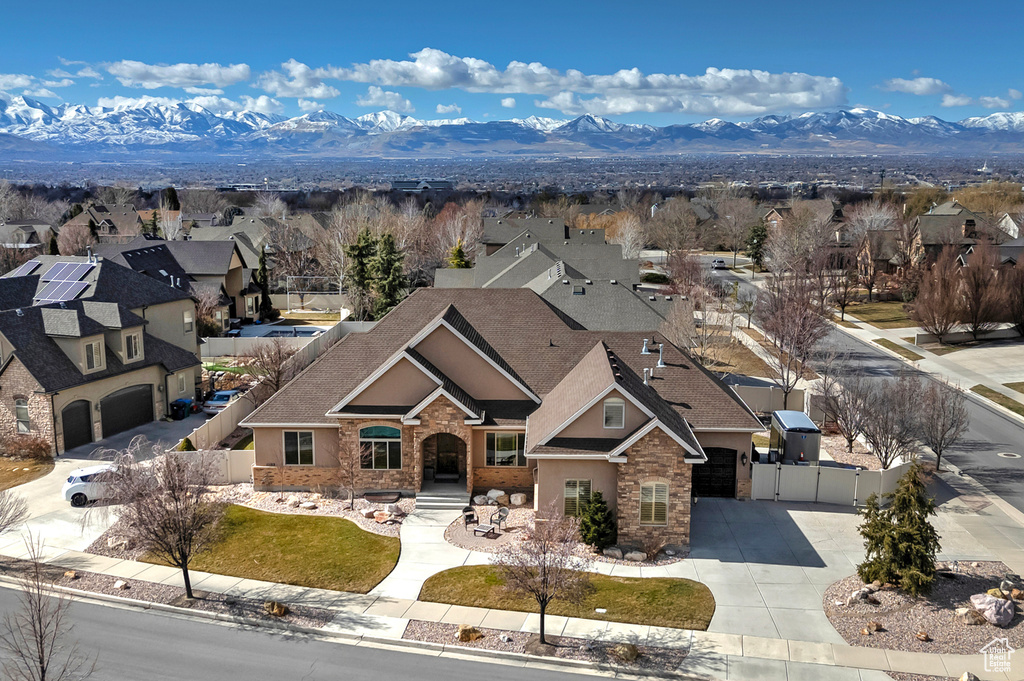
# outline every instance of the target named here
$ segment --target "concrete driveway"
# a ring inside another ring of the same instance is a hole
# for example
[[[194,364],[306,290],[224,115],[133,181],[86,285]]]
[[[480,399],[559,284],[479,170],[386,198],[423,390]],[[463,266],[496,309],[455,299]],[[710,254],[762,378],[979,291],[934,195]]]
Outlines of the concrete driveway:
[[[123,449],[135,436],[144,435],[152,441],[176,442],[203,423],[207,417],[201,413],[179,421],[167,422],[157,421],[69,451],[55,459],[54,469],[46,476],[14,488],[13,492],[25,499],[28,506],[29,518],[24,525],[0,537],[0,554],[23,558],[27,553],[25,538],[30,531],[34,540],[43,542],[46,555],[51,556],[66,550],[83,551],[117,519],[113,511],[94,505],[84,508],[74,508],[60,496],[61,488],[73,470],[91,465],[101,457],[101,449]]]
[[[825,643],[844,643],[823,614],[823,593],[830,584],[856,572],[856,565],[864,559],[863,541],[857,530],[861,518],[853,508],[829,505],[703,498],[692,509],[690,558],[677,566],[691,565],[692,574],[685,575],[709,585],[718,605],[708,631]],[[994,558],[960,523],[960,519],[974,515],[961,503],[954,500],[940,507],[933,523],[943,539],[940,560],[984,560]],[[670,572],[675,573],[680,569],[670,565]]]

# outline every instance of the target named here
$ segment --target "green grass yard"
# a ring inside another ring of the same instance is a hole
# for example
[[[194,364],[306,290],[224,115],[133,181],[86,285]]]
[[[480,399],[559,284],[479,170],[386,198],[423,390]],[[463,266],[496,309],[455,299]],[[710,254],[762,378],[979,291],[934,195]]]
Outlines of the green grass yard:
[[[889,329],[917,327],[917,323],[910,319],[906,313],[903,303],[898,301],[877,301],[869,303],[859,303],[851,304],[847,309],[847,315],[868,323],[878,328]]]
[[[213,546],[193,559],[191,569],[232,576],[316,588],[361,593],[367,593],[390,573],[397,562],[400,549],[399,539],[366,532],[350,521],[342,518],[270,513],[231,504],[217,527],[218,537]],[[147,555],[146,562],[159,562]]]
[[[873,342],[894,352],[911,361],[918,361],[925,357],[900,345],[888,339],[882,338],[875,338]]]
[[[979,384],[971,388],[972,391],[989,399],[1019,415],[1024,416],[1024,404],[1013,399],[985,385]]]
[[[656,578],[626,578],[592,574],[591,581],[594,589],[580,605],[555,600],[548,607],[546,614],[668,627],[706,630],[715,611],[715,601],[710,591],[704,584],[686,579]],[[465,566],[443,571],[427,579],[418,600],[526,612],[538,612],[536,602],[531,598],[518,597],[507,592],[495,568],[491,566]],[[604,613],[595,612],[599,608],[606,609]]]

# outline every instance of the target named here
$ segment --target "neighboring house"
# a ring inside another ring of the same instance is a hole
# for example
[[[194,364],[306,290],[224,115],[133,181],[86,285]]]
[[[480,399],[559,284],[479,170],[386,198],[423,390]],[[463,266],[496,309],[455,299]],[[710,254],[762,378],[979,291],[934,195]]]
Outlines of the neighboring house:
[[[255,452],[254,479],[257,488],[310,489],[320,485],[337,485],[349,476],[357,493],[386,490],[419,493],[425,480],[449,481],[468,490],[532,490],[541,515],[552,506],[574,515],[593,492],[601,491],[617,514],[620,542],[688,543],[692,496],[750,497],[751,434],[764,428],[734,392],[656,332],[599,332],[584,330],[527,289],[418,289],[368,332],[349,334],[241,423],[254,431]]]
[[[572,229],[563,220],[556,218],[484,218],[483,231],[481,241],[485,248],[484,255],[489,256],[511,243],[515,246],[525,247],[533,243],[541,243],[547,245],[554,245],[571,243],[580,244],[605,244],[604,229]]]
[[[914,227],[916,234],[913,251],[917,262],[933,261],[946,246],[952,246],[961,254],[980,241],[985,241],[997,245],[1010,240],[1010,235],[992,224],[989,215],[970,211],[954,200],[934,207],[927,213],[915,218]]]
[[[184,226],[181,211],[175,211],[154,209],[152,210],[144,210],[138,211],[140,219],[144,225],[151,225],[154,215],[157,217],[157,225],[163,236],[170,232],[180,235],[184,233]]]
[[[143,225],[138,213],[132,204],[93,204],[84,208],[83,212],[68,221],[64,226],[75,225],[88,226],[91,220],[96,227],[97,236],[100,241],[116,241],[124,237],[132,237],[141,233]]]
[[[901,254],[904,250],[901,246],[901,232],[897,230],[869,230],[866,234],[857,256],[858,271],[861,277],[871,279],[879,275],[889,275],[894,274],[903,266]]]
[[[51,224],[38,220],[20,220],[6,222],[0,221],[0,245],[6,248],[13,248],[29,251],[40,248],[45,249],[51,236],[55,231]]]
[[[224,297],[221,322],[227,326],[229,318],[254,318],[258,315],[261,290],[255,280],[253,269],[245,267],[235,240],[213,241],[170,241],[139,237],[128,243],[98,245],[96,253],[154,278],[169,281],[173,275],[176,288],[189,292],[193,285],[199,288],[212,287],[221,291]],[[184,273],[188,278],[183,281],[179,273]]]
[[[218,218],[216,213],[182,213],[181,216],[182,225],[187,229],[194,227],[199,228],[205,228],[217,226],[218,222]]]
[[[391,186],[392,190],[400,191],[406,193],[421,193],[425,191],[453,190],[455,186],[453,182],[449,180],[433,179],[426,179],[422,180],[395,180],[391,182]]]
[[[0,433],[46,437],[58,453],[166,416],[169,403],[175,399],[196,397],[201,372],[195,328],[195,306],[188,294],[115,263],[94,257],[40,256],[0,278],[0,400]]]

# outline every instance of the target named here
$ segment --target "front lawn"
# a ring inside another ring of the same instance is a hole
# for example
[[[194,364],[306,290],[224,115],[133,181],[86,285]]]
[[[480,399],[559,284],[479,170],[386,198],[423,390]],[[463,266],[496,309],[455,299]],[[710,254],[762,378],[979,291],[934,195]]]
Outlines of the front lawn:
[[[847,309],[846,314],[876,327],[886,329],[915,327],[919,325],[909,318],[901,301],[876,301],[868,303],[853,303]]]
[[[983,384],[979,384],[971,387],[971,391],[983,396],[1012,411],[1024,417],[1024,404],[1013,399]]]
[[[686,579],[656,578],[626,578],[592,574],[591,579],[594,590],[579,606],[556,600],[548,606],[546,614],[668,627],[706,630],[715,611],[715,601],[710,591],[704,584]],[[494,566],[460,566],[441,572],[427,579],[419,595],[419,600],[524,612],[539,612],[533,599],[514,596],[505,591],[502,581]],[[595,612],[597,608],[606,609],[604,613]]]
[[[894,352],[911,361],[915,361],[924,359],[924,356],[910,350],[888,339],[882,338],[875,338],[873,342]]]
[[[0,490],[6,490],[42,477],[50,472],[54,466],[53,459],[14,459],[6,457],[0,457]]]
[[[218,538],[211,548],[192,559],[191,569],[245,578],[317,588],[360,593],[368,592],[389,574],[397,562],[400,548],[399,539],[366,532],[350,521],[342,518],[270,513],[236,505],[228,506],[218,528]],[[143,560],[158,562],[147,556]]]

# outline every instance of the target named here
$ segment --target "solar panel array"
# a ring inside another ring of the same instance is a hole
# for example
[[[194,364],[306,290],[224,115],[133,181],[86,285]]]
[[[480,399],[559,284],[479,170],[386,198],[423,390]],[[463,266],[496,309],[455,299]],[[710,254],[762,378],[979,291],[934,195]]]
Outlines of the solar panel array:
[[[12,277],[26,276],[32,273],[40,265],[39,261],[32,260],[23,264],[8,274]]]
[[[43,304],[73,300],[89,286],[87,282],[73,281],[50,281],[35,297],[37,304]]]
[[[58,263],[52,266],[46,273],[42,275],[41,280],[45,282],[50,281],[68,281],[79,282],[95,265],[91,263],[72,263]]]

